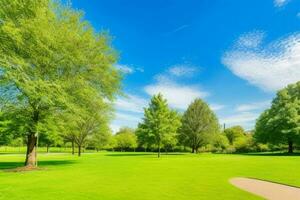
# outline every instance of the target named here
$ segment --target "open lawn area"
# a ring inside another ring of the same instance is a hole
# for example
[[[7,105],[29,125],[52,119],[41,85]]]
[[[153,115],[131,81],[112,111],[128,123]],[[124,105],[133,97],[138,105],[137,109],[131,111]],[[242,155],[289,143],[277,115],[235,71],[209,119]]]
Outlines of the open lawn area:
[[[87,153],[80,157],[72,156],[68,154],[39,154],[39,166],[45,170],[25,172],[7,172],[6,169],[22,166],[24,161],[24,155],[0,154],[0,200],[7,200],[48,200],[52,199],[77,200],[93,199],[98,200],[172,200],[227,199],[261,199],[253,195],[234,187],[228,182],[231,177],[250,177],[268,180],[292,185],[300,186],[300,156],[285,156],[276,154],[272,155],[262,154],[252,155],[194,154],[175,154],[163,155],[158,159],[156,154],[148,153],[102,153]]]

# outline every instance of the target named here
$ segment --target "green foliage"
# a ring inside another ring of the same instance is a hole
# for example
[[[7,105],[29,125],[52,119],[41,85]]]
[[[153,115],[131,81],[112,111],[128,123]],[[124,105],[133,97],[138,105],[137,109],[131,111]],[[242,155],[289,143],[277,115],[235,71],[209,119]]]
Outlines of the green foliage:
[[[13,139],[13,135],[8,131],[8,127],[11,122],[8,120],[6,120],[2,112],[0,110],[0,146],[4,145],[8,145],[12,140]]]
[[[96,132],[96,133],[92,135],[89,139],[88,144],[89,147],[93,147],[97,150],[105,149],[109,149],[110,147],[110,143],[113,137],[111,132],[109,131],[111,130],[104,130],[102,131]]]
[[[213,144],[213,149],[214,147],[213,151],[218,152],[224,152],[229,146],[229,142],[227,138],[224,134],[215,134],[215,136],[214,136],[212,144]]]
[[[36,143],[36,137],[40,127],[47,126],[48,120],[55,116],[75,115],[79,118],[74,122],[86,136],[92,132],[90,127],[95,125],[94,121],[108,122],[107,112],[103,112],[105,120],[99,120],[99,116],[93,114],[106,109],[108,103],[104,103],[104,99],[108,101],[113,100],[120,88],[120,73],[114,66],[116,59],[116,54],[110,45],[110,37],[105,33],[97,33],[90,24],[82,19],[82,13],[73,10],[69,7],[49,0],[5,0],[0,2],[0,97],[6,102],[4,106],[8,114],[8,119],[12,121],[11,131],[28,136],[30,151],[34,151]],[[85,108],[92,104],[93,110]],[[50,133],[44,130],[45,134]]]
[[[228,140],[230,145],[233,145],[234,142],[241,137],[244,137],[245,136],[245,132],[243,128],[240,126],[235,126],[228,128],[224,130],[224,133]]]
[[[153,96],[149,105],[149,107],[144,110],[144,115],[143,122],[138,125],[137,135],[140,143],[147,146],[153,145],[157,146],[158,150],[158,156],[160,156],[160,149],[164,144],[167,149],[167,147],[174,146],[176,143],[177,130],[180,126],[180,119],[179,115],[168,107],[167,100],[163,98],[164,97],[160,94]]]
[[[192,152],[196,152],[201,147],[209,143],[213,140],[214,134],[219,133],[219,124],[216,116],[214,113],[209,107],[207,103],[200,99],[195,99],[189,106],[183,115],[181,122],[183,123],[180,129],[180,134],[179,136],[181,143],[192,148]]]
[[[255,133],[255,137],[257,141],[266,143],[266,142],[274,144],[288,144],[290,153],[293,152],[294,144],[299,143],[300,139],[300,82],[289,85],[285,88],[277,92],[277,96],[273,99],[271,108],[262,113],[256,123]]]
[[[118,148],[122,151],[126,150],[127,149],[135,149],[137,146],[137,136],[135,135],[135,131],[132,129],[127,127],[123,127],[118,131],[114,137],[115,137],[116,144],[115,144],[117,148]]]

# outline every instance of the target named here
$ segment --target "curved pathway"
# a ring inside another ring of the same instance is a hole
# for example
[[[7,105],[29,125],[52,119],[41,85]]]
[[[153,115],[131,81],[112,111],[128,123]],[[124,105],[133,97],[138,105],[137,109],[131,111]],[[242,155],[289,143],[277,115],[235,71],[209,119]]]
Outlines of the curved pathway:
[[[234,178],[230,180],[230,183],[239,188],[244,190],[262,197],[269,200],[300,200],[300,188],[289,186],[271,182],[254,179],[246,178]]]

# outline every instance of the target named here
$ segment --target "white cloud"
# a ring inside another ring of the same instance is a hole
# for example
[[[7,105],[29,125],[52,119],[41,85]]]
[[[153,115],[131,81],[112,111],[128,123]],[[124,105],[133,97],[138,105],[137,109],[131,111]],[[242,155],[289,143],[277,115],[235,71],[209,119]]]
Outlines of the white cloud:
[[[145,91],[150,95],[155,95],[159,93],[161,93],[168,101],[169,105],[173,107],[173,108],[182,109],[186,109],[189,104],[196,98],[203,98],[209,95],[208,93],[202,90],[197,86],[191,85],[178,84],[174,82],[170,81],[159,81],[155,84],[146,86]]]
[[[219,104],[209,104],[210,108],[214,111],[217,111],[222,109],[226,106]]]
[[[136,128],[139,121],[141,121],[142,115],[132,114],[130,114],[122,112],[117,112],[115,118],[110,125],[111,129],[112,129],[113,133],[115,133],[122,127],[127,127]]]
[[[122,73],[127,74],[131,74],[135,72],[144,72],[144,69],[140,67],[135,68],[131,66],[127,65],[119,64],[117,64],[115,65],[117,69],[119,69]]]
[[[127,74],[131,74],[135,71],[134,70],[133,68],[126,65],[117,64],[116,66],[118,70],[119,69],[122,73]]]
[[[265,35],[264,32],[260,31],[252,31],[254,32],[247,33],[240,36],[237,42],[237,44],[239,47],[254,48],[258,47],[262,42],[263,39]]]
[[[243,112],[256,110],[260,110],[265,109],[269,106],[270,106],[271,101],[270,103],[270,101],[261,101],[263,102],[258,102],[246,104],[242,104],[237,106],[236,109],[236,111]]]
[[[228,116],[226,116],[220,119],[220,121],[223,125],[225,123],[227,127],[236,125],[240,125],[244,127],[245,128],[253,128],[255,123],[255,120],[258,118],[259,114],[250,112],[242,112],[240,113]]]
[[[274,4],[276,7],[280,7],[286,5],[284,4],[288,3],[289,0],[274,0]]]
[[[115,105],[117,110],[127,111],[131,112],[142,113],[145,106],[147,106],[147,100],[141,97],[134,95],[127,95],[127,97],[120,97],[116,100]]]
[[[195,74],[198,70],[195,66],[187,65],[188,64],[183,64],[181,65],[175,65],[169,68],[168,72],[172,75],[179,77],[187,76],[191,76]]]
[[[255,48],[245,48],[244,46],[234,45],[233,49],[225,54],[222,59],[223,64],[229,68],[233,73],[241,78],[247,80],[251,84],[268,91],[275,91],[284,87],[289,84],[300,80],[300,34],[294,34],[290,36],[273,42],[265,46],[260,45]]]

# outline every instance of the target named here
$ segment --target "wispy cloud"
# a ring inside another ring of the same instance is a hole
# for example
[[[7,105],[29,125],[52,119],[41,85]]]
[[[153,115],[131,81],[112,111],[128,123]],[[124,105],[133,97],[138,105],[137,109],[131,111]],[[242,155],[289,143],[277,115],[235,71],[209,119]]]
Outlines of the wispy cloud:
[[[211,103],[213,104],[209,104],[210,108],[214,111],[218,111],[226,107],[225,105],[219,104],[215,104]]]
[[[236,125],[240,125],[247,129],[252,128],[254,127],[255,121],[259,115],[259,113],[247,112],[242,112],[240,113],[239,113],[227,116],[220,118],[220,123],[224,124],[225,123],[227,127]]]
[[[223,64],[229,68],[233,73],[241,78],[247,80],[251,84],[268,91],[275,91],[284,87],[288,84],[299,81],[300,77],[300,34],[296,33],[284,38],[275,41],[263,46],[260,41],[258,46],[254,48],[242,46],[238,44],[235,44],[233,49],[225,53],[222,59]],[[252,37],[248,37],[249,41],[258,41],[256,40],[262,36],[258,36],[254,33]]]
[[[255,31],[241,35],[238,39],[236,43],[237,47],[254,48],[258,47],[262,42],[265,36],[265,33],[261,31]]]
[[[139,67],[135,67],[137,68],[127,65],[121,64],[117,64],[115,65],[117,69],[119,69],[122,73],[127,74],[131,74],[135,72],[144,72],[144,69]]]
[[[147,100],[141,97],[134,95],[129,94],[127,97],[120,97],[116,100],[115,105],[116,109],[122,111],[126,111],[130,112],[141,113],[143,112],[143,108],[147,105]]]
[[[189,77],[193,76],[197,72],[199,68],[195,66],[193,66],[189,64],[177,64],[179,65],[175,65],[169,68],[168,71],[170,74],[178,77]]]
[[[127,127],[136,128],[139,121],[141,120],[142,116],[143,115],[139,115],[132,113],[134,114],[124,112],[120,112],[118,111],[115,116],[115,118],[110,125],[111,130],[112,128],[113,133],[116,133],[120,128],[125,126]]]
[[[274,0],[274,5],[277,7],[281,7],[288,3],[290,1],[288,0]]]
[[[175,33],[184,29],[190,26],[191,25],[185,24],[183,25],[182,25],[171,31],[173,33]]]
[[[210,94],[209,93],[201,89],[199,86],[195,85],[189,85],[176,83],[175,81],[170,79],[165,75],[161,75],[156,77],[157,81],[156,83],[149,85],[144,88],[147,94],[152,95],[150,96],[160,93],[167,99],[169,104],[174,108],[181,109],[186,109],[189,104],[196,98],[202,98],[206,97]]]
[[[248,111],[261,110],[266,109],[269,105],[270,107],[271,101],[263,101],[261,102],[256,102],[247,104],[243,104],[236,106],[236,109],[235,110],[239,112],[244,112]]]

